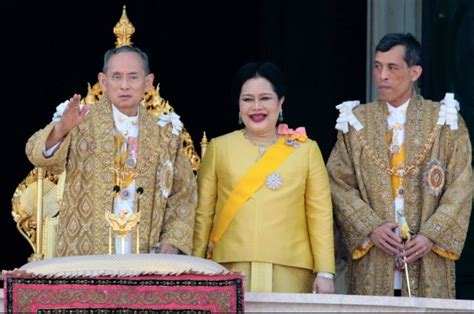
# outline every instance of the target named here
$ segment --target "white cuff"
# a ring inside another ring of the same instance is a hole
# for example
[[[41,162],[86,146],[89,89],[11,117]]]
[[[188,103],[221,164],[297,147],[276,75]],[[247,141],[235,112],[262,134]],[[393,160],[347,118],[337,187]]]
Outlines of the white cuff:
[[[43,153],[44,157],[48,158],[52,156],[57,148],[62,142],[63,141],[59,141],[58,143],[54,145],[50,148],[46,150],[45,146],[43,149]]]

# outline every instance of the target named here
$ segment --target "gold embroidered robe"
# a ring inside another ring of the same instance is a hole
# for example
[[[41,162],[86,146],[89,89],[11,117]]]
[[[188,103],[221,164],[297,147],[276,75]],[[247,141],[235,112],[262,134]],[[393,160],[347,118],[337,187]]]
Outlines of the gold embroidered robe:
[[[43,151],[46,140],[53,127],[52,123],[35,133],[27,142],[26,153],[31,162],[36,166],[43,167],[56,175],[66,170],[66,179],[63,200],[59,216],[56,244],[56,256],[108,254],[108,225],[104,217],[104,211],[110,211],[112,206],[112,189],[114,185],[114,175],[110,169],[113,165],[114,157],[114,138],[115,130],[111,105],[105,95],[98,104],[92,107],[85,119],[80,125],[69,132],[52,157],[44,158]],[[195,207],[197,202],[197,189],[194,175],[189,160],[181,151],[182,143],[180,136],[172,134],[171,122],[163,127],[158,126],[156,118],[140,106],[139,118],[138,153],[136,186],[145,188],[140,200],[141,221],[140,226],[140,253],[152,252],[156,243],[166,243],[174,246],[187,254],[191,254]],[[134,235],[133,238],[132,248],[136,248]],[[135,200],[134,211],[137,205]]]
[[[435,248],[421,259],[408,265],[413,296],[445,298],[455,298],[455,266],[453,260],[460,256],[467,233],[472,201],[471,178],[471,145],[468,131],[462,118],[458,115],[459,130],[453,130],[447,125],[442,126],[425,158],[421,163],[417,173],[404,178],[404,209],[410,229],[416,234],[423,234],[435,242]],[[338,132],[338,139],[327,164],[336,216],[341,227],[343,238],[351,254],[376,227],[386,222],[395,222],[390,176],[381,166],[375,163],[361,143],[355,131],[352,127],[348,133]],[[349,285],[348,290],[350,294],[376,295],[393,295],[394,258],[375,247],[360,259],[351,261],[349,268]],[[405,127],[405,165],[414,164],[435,126],[438,119],[440,104],[416,96],[410,100]],[[385,102],[374,102],[356,107],[353,112],[364,128],[358,131],[383,163],[389,166],[390,154],[386,140],[388,108]],[[439,164],[444,170],[444,185],[432,169]],[[447,253],[455,258],[447,259],[434,251]],[[402,295],[408,295],[404,276]]]

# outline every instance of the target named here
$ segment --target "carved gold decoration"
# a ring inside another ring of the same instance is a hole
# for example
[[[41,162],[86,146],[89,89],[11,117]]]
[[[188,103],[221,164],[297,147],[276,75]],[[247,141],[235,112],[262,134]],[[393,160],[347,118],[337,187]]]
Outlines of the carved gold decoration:
[[[37,235],[37,223],[38,219],[37,214],[38,177],[39,168],[34,168],[22,182],[17,186],[12,199],[12,214],[18,230],[31,246],[33,250],[33,254],[29,257],[28,261],[32,261],[42,259],[44,254],[36,249],[38,240]],[[43,182],[42,186],[43,194],[43,206],[44,210],[43,215],[51,218],[57,215],[59,208],[59,202],[57,192],[57,184],[61,177],[47,172],[43,175]],[[49,243],[45,238],[47,234],[43,234],[42,241],[42,248]]]
[[[184,129],[183,130],[182,138],[183,142],[183,147],[182,149],[184,153],[188,158],[190,160],[193,171],[196,172],[199,170],[201,160],[200,158],[195,151],[194,148],[193,142],[189,133]]]
[[[113,31],[116,36],[117,40],[115,44],[117,48],[124,46],[130,46],[134,43],[131,41],[131,37],[135,31],[134,27],[129,20],[126,13],[126,7],[124,4],[123,8],[122,15],[119,21],[114,28]]]
[[[154,87],[146,92],[142,104],[143,106],[156,117],[160,116],[162,114],[168,114],[174,111],[173,107],[170,106],[169,102],[162,98],[160,94],[160,85],[158,82],[156,89]]]
[[[99,83],[96,83],[91,87],[90,83],[87,83],[88,87],[88,91],[86,97],[81,101],[83,104],[92,105],[96,104],[99,101],[103,94],[103,92],[100,87]]]

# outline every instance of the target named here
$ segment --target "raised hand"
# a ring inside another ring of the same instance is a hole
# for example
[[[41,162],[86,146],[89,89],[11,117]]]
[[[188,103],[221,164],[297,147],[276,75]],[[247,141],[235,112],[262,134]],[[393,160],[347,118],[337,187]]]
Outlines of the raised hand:
[[[59,134],[63,136],[63,137],[67,135],[69,131],[78,125],[83,121],[85,117],[89,107],[85,105],[81,110],[80,105],[81,95],[75,94],[69,99],[69,103],[65,109],[63,113],[60,121],[57,126]]]
[[[88,111],[89,107],[87,104],[81,110],[80,105],[81,95],[75,94],[69,99],[69,103],[62,114],[61,119],[54,127],[49,136],[46,142],[46,149],[48,149],[61,141],[72,129],[80,124],[84,119]]]

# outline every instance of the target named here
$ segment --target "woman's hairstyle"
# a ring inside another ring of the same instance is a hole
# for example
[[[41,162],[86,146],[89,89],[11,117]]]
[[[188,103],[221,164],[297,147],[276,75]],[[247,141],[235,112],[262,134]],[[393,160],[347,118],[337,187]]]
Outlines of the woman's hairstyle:
[[[232,101],[238,105],[242,86],[249,79],[261,77],[267,79],[271,84],[272,88],[277,95],[279,99],[286,95],[286,86],[284,80],[283,75],[279,68],[275,64],[268,62],[260,63],[256,62],[252,62],[244,65],[237,71],[233,80],[231,88],[231,95]]]

